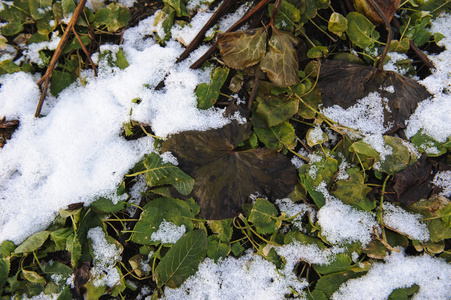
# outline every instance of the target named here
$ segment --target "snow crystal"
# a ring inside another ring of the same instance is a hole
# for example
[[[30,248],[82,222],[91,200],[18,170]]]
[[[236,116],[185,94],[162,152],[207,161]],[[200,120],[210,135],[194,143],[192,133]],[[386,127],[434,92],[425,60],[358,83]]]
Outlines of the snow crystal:
[[[94,279],[93,284],[96,286],[108,285],[110,287],[114,286],[119,281],[121,277],[116,268],[115,267],[116,262],[121,260],[121,250],[114,244],[110,244],[106,239],[105,233],[101,227],[90,228],[87,234],[87,238],[91,240],[91,244],[93,251],[94,267],[90,269],[91,275]]]
[[[171,222],[167,222],[164,218],[163,220],[160,224],[158,230],[152,233],[151,237],[151,241],[173,244],[177,242],[177,240],[181,238],[186,231],[186,229],[185,225],[178,226]]]
[[[162,159],[164,163],[171,163],[176,166],[178,165],[178,161],[176,157],[171,153],[173,152],[168,151],[163,153],[160,156]]]
[[[441,171],[443,172],[438,172],[435,176],[432,182],[435,186],[442,188],[444,190],[439,194],[441,195],[449,198],[451,195],[451,171]]]
[[[383,206],[384,210],[383,216],[384,224],[400,233],[405,234],[410,238],[416,240],[421,241],[425,241],[429,240],[429,232],[426,224],[420,222],[419,220],[423,218],[420,214],[412,214],[408,212],[397,206],[395,206],[388,202],[384,202]]]
[[[190,277],[177,289],[165,288],[164,293],[166,299],[216,299],[220,300],[237,299],[283,299],[284,295],[292,293],[292,288],[299,293],[309,285],[303,280],[298,280],[295,274],[290,270],[291,275],[282,274],[272,263],[258,255],[252,253],[252,251],[247,251],[244,255],[239,258],[229,257],[216,263],[211,259],[207,258],[200,264],[197,273]]]
[[[402,253],[391,252],[393,253],[385,259],[385,263],[373,263],[367,274],[360,278],[348,280],[333,294],[332,299],[337,300],[370,299],[377,300],[387,299],[393,290],[400,288],[406,288],[416,284],[420,287],[412,299],[448,299],[451,294],[451,266],[443,260],[434,258],[426,254],[422,256],[406,256]]]
[[[341,244],[350,243],[358,241],[362,243],[363,246],[367,245],[371,240],[371,236],[373,229],[379,227],[373,216],[367,212],[356,210],[352,206],[344,204],[341,201],[334,197],[329,195],[324,182],[316,189],[325,195],[326,203],[317,213],[318,223],[321,228],[321,233],[327,240],[333,244]]]

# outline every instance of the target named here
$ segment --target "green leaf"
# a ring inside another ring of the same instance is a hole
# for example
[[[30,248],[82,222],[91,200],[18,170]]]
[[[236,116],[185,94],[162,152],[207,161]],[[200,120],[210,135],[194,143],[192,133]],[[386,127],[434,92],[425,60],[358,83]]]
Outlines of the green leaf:
[[[7,281],[10,269],[10,259],[8,258],[0,258],[0,291],[2,290],[3,286]]]
[[[27,280],[33,283],[38,283],[45,284],[46,282],[46,280],[44,278],[34,271],[27,271],[29,270],[22,269],[22,274],[26,280]]]
[[[0,258],[6,258],[10,256],[13,251],[14,253],[14,251],[16,247],[12,241],[6,240],[0,244]]]
[[[218,234],[219,241],[223,242],[224,243],[229,243],[231,239],[233,231],[232,221],[231,217],[227,219],[217,220],[208,220],[207,223],[213,233]]]
[[[186,279],[197,271],[199,263],[205,258],[208,246],[208,240],[206,234],[203,230],[194,230],[186,234],[176,242],[162,259],[155,270],[156,281],[159,288],[165,285],[171,288],[175,288],[181,285]]]
[[[18,254],[22,253],[26,253],[35,251],[41,247],[47,239],[49,236],[50,232],[48,231],[41,231],[29,237],[20,245],[15,249],[14,253]]]
[[[4,25],[1,29],[1,34],[5,36],[13,36],[23,31],[24,29],[24,28],[21,22],[16,20]]]
[[[326,57],[328,53],[328,48],[324,46],[316,46],[308,50],[307,55],[307,57],[312,59]]]
[[[400,138],[395,137],[391,136],[384,136],[384,140],[386,145],[392,149],[392,153],[384,156],[386,157],[382,160],[381,157],[376,158],[376,163],[375,167],[378,171],[393,175],[401,171],[416,162],[417,158],[415,154],[404,144],[404,140]]]
[[[118,30],[126,25],[130,18],[131,14],[128,8],[122,4],[116,3],[111,3],[105,8],[101,9],[95,13],[95,19],[93,25],[97,27],[106,27],[109,32],[113,32]]]
[[[333,33],[339,36],[341,38],[346,31],[348,27],[348,21],[342,14],[335,12],[333,12],[330,16],[328,23],[328,30]]]
[[[47,11],[51,11],[52,7],[52,0],[29,0],[30,12],[33,19],[38,20],[44,17],[45,16]]]
[[[262,71],[266,73],[273,84],[279,87],[288,87],[299,83],[299,77],[297,76],[298,68],[298,62],[296,50],[293,46],[299,42],[290,34],[282,31],[273,30],[273,32],[268,44],[269,49],[265,56],[261,60],[260,66]]]
[[[335,260],[329,264],[325,265],[314,265],[314,270],[323,275],[340,272],[348,270],[351,266],[352,261],[350,257],[346,254],[340,253],[341,254],[337,254]]]
[[[410,299],[412,295],[419,290],[420,287],[416,284],[406,288],[400,288],[393,290],[393,291],[389,296],[388,300],[406,300]]]
[[[124,209],[125,205],[125,201],[119,201],[115,204],[109,199],[101,197],[100,198],[92,203],[91,202],[91,207],[98,211],[105,213],[114,213]]]
[[[348,23],[348,27],[346,32],[350,40],[356,45],[363,49],[366,49],[374,45],[374,43],[378,41],[379,37],[379,33],[375,29],[375,27],[372,22],[368,20],[365,16],[357,12],[350,12],[347,16]]]
[[[438,210],[437,210],[436,214],[437,213],[439,217],[440,215],[441,221],[444,223],[442,224],[448,228],[450,228],[451,226],[451,203],[450,203]]]
[[[257,96],[256,100],[258,104],[255,112],[257,116],[264,120],[265,120],[267,126],[270,127],[275,126],[287,120],[298,112],[299,100],[295,97],[290,98],[283,96],[268,95],[264,97]]]
[[[74,235],[70,235],[67,239],[66,246],[66,250],[70,252],[71,256],[71,264],[74,268],[77,266],[78,262],[82,255],[82,247],[77,235],[78,234],[72,234]]]
[[[334,273],[323,276],[318,280],[315,289],[322,292],[326,295],[327,299],[331,299],[332,295],[342,284],[350,279],[358,277],[362,275],[361,272],[347,271],[343,271],[345,272]]]
[[[69,86],[74,80],[71,73],[57,70],[54,70],[53,73],[51,80],[50,91],[51,92],[53,96],[57,97],[59,94],[61,92]]]
[[[110,67],[112,68],[117,67],[120,69],[124,69],[129,66],[128,61],[126,60],[124,51],[120,48],[116,51],[106,50],[101,52],[99,56],[99,61],[103,63],[105,63]]]
[[[189,14],[187,13],[185,5],[182,0],[163,0],[163,4],[164,3],[172,7],[176,12],[177,17],[189,17]]]
[[[10,60],[4,60],[0,62],[0,75],[5,74],[9,74],[21,71],[21,68],[13,62]]]
[[[229,69],[227,68],[214,68],[209,85],[206,83],[202,83],[198,85],[195,92],[198,99],[198,108],[203,109],[207,109],[213,106],[216,102],[219,96],[220,90],[223,85],[228,77]]]
[[[424,152],[430,157],[434,157],[442,155],[446,153],[447,149],[443,144],[438,142],[423,132],[423,130],[419,130],[415,135],[410,138],[410,140],[420,152]]]
[[[266,51],[266,41],[267,35],[264,28],[254,29],[243,31],[230,32],[218,35],[218,46],[222,57],[227,66],[236,69],[242,70],[248,67],[255,65],[260,62],[265,55]]]
[[[410,20],[406,21],[407,23],[402,25],[400,28],[404,34],[405,37],[413,41],[416,46],[420,47],[424,45],[424,44],[430,40],[431,34],[427,28],[430,26],[432,17],[427,11],[419,11],[411,14]]]
[[[180,168],[196,179],[192,195],[198,202],[201,208],[201,217],[209,219],[233,218],[241,208],[243,203],[247,202],[249,195],[257,192],[265,196],[267,191],[271,191],[270,197],[274,199],[285,197],[293,190],[296,179],[296,170],[287,158],[273,150],[265,149],[250,149],[241,151],[235,148],[250,137],[251,131],[251,124],[240,125],[236,120],[221,128],[202,132],[196,131],[189,131],[178,134],[172,136],[163,143],[162,151],[171,151],[177,158]]]
[[[56,274],[61,274],[65,276],[66,278],[70,276],[73,272],[71,268],[66,265],[61,263],[57,261],[53,261],[52,263],[49,263],[45,265],[44,269],[45,273],[49,275]]]
[[[266,128],[254,128],[254,131],[259,139],[259,140],[263,142],[267,148],[272,149],[280,149],[283,147],[292,148],[296,145],[295,137],[296,139],[294,128],[289,122],[285,121],[274,127]]]
[[[65,250],[66,248],[66,242],[68,237],[73,233],[73,229],[71,228],[62,228],[51,232],[50,235],[51,240],[55,243],[56,251]]]
[[[75,11],[76,7],[75,2],[72,0],[63,0],[61,1],[63,13],[65,17],[67,17],[72,13]]]
[[[311,244],[316,245],[321,249],[326,249],[326,247],[324,243],[318,238],[312,237],[308,235],[304,234],[299,231],[289,231],[285,236],[284,240],[284,244],[289,244],[293,242],[293,240],[299,241],[300,242],[305,245]]]
[[[236,242],[231,245],[231,250],[232,252],[235,256],[239,256],[245,249],[239,242]]]
[[[179,199],[167,198],[159,198],[148,203],[144,208],[139,220],[134,227],[133,234],[131,238],[133,242],[145,245],[146,244],[159,244],[159,241],[151,241],[151,235],[158,230],[163,219],[169,222],[171,222],[178,226],[184,225],[187,231],[193,230],[193,223],[189,220],[195,217],[189,206],[186,202]]]
[[[188,195],[192,191],[194,184],[194,179],[181,170],[180,168],[168,162],[165,163],[161,157],[157,154],[152,152],[152,153],[148,155],[144,161],[145,171],[145,180],[147,184],[151,187],[170,184],[180,193],[184,195]]]
[[[74,50],[77,50],[82,49],[80,43],[76,37],[74,37],[66,44],[63,50],[62,54],[66,54]],[[86,46],[91,42],[91,39],[88,37],[90,36],[83,35],[79,37],[81,38],[80,39],[85,47]]]
[[[345,180],[338,180],[336,183],[336,189],[330,193],[340,199],[343,203],[351,205],[359,205],[366,200],[366,195],[372,190],[369,186],[364,183],[364,177],[362,173],[358,167],[356,168],[349,169],[346,171],[349,175],[349,178]]]
[[[270,234],[276,232],[276,220],[278,212],[275,206],[267,200],[262,198],[258,198],[255,202],[254,206],[253,206],[250,214],[248,220],[253,223],[256,227],[257,232],[261,234]]]
[[[213,235],[209,236],[208,237],[208,246],[207,257],[208,257],[212,259],[216,262],[221,258],[225,258],[229,252],[229,248],[228,244],[219,241],[217,236]]]
[[[300,18],[300,12],[294,5],[287,1],[283,0],[280,6],[274,21],[274,26],[278,29],[283,30],[290,31],[294,30],[294,23],[299,22]],[[268,6],[269,14],[270,18],[273,12],[274,4],[269,4]]]
[[[173,8],[169,6],[165,6],[162,10],[157,11],[155,14],[154,26],[158,28],[160,25],[163,30],[164,34],[164,36],[159,36],[158,33],[155,33],[156,39],[159,43],[170,40],[171,34],[171,29],[174,24],[174,23],[176,12]]]

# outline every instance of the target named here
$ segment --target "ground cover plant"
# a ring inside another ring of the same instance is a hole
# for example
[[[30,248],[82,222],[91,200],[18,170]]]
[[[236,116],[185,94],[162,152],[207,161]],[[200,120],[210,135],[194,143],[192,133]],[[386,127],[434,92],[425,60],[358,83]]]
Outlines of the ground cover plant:
[[[451,292],[451,202],[451,123],[450,72],[451,46],[451,1],[442,0],[387,1],[383,0],[338,1],[319,0],[235,1],[194,0],[132,1],[17,0],[0,3],[0,135],[0,298],[5,299],[292,299],[448,299]]]

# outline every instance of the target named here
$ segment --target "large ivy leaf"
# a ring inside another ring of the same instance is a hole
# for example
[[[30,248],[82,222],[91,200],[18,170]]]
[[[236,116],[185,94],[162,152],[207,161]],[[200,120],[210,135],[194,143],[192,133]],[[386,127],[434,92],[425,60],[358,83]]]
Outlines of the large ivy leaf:
[[[157,286],[160,288],[165,285],[171,288],[175,288],[181,285],[186,279],[197,271],[199,263],[205,258],[208,246],[208,240],[206,234],[203,230],[195,230],[190,232],[189,232],[175,243],[162,259],[155,270]]]
[[[264,56],[266,52],[266,41],[267,35],[264,28],[254,29],[243,31],[230,32],[218,35],[218,46],[223,59],[227,66],[232,68],[241,70],[257,64]]]
[[[143,163],[145,168],[145,179],[147,184],[151,187],[170,184],[180,193],[184,195],[188,195],[191,191],[194,185],[194,179],[185,173],[176,166],[169,162],[165,163],[159,155],[155,153],[150,153],[146,158]]]
[[[287,158],[273,150],[265,149],[252,149],[238,152],[235,148],[250,136],[251,132],[250,124],[240,125],[237,121],[233,121],[222,128],[202,132],[196,131],[189,131],[178,134],[172,136],[163,143],[162,151],[170,151],[177,157],[180,168],[196,180],[192,194],[199,202],[201,209],[200,215],[208,219],[219,219],[233,217],[241,209],[241,205],[247,201],[249,195],[256,193],[269,196],[272,200],[287,196],[294,188],[296,180],[296,170]]]
[[[335,60],[322,62],[320,77],[318,82],[322,95],[323,104],[326,108],[337,104],[345,109],[355,104],[357,100],[365,97],[371,92],[379,92],[382,97],[388,99],[388,103],[389,110],[385,109],[384,114],[385,124],[394,124],[389,132],[393,132],[400,128],[405,128],[405,122],[415,110],[419,102],[430,96],[426,88],[413,79],[402,76],[392,71],[383,71],[373,67],[352,64],[345,61]],[[394,92],[391,92],[387,87],[393,87]]]
[[[366,49],[374,45],[374,43],[378,41],[379,37],[379,33],[375,29],[375,25],[370,21],[363,15],[357,12],[351,12],[347,15],[348,25],[346,32],[350,40],[356,45],[365,50]]]
[[[268,51],[261,61],[260,67],[268,76],[273,84],[280,87],[286,87],[294,85],[299,82],[299,77],[297,76],[298,68],[298,60],[294,44],[298,44],[291,34],[273,29],[273,33],[268,44],[269,48]]]
[[[195,216],[188,203],[180,199],[166,198],[159,198],[152,201],[145,206],[139,220],[134,227],[133,234],[131,238],[133,242],[141,244],[157,244],[160,242],[151,242],[151,235],[158,230],[161,223],[164,220],[171,222],[178,226],[184,225],[187,231],[193,229],[193,225],[190,220]]]

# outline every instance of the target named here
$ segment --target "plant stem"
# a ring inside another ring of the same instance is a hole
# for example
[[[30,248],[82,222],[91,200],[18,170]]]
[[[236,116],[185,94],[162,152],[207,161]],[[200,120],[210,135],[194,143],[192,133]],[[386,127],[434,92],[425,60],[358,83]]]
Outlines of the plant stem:
[[[387,42],[385,46],[384,50],[380,58],[378,65],[378,69],[381,70],[383,66],[385,58],[389,50],[390,45],[391,41],[393,38],[393,33],[391,28],[390,23],[384,13],[378,5],[374,0],[369,0],[370,4],[372,5],[379,15],[383,21],[385,25],[388,32],[387,38]]]

